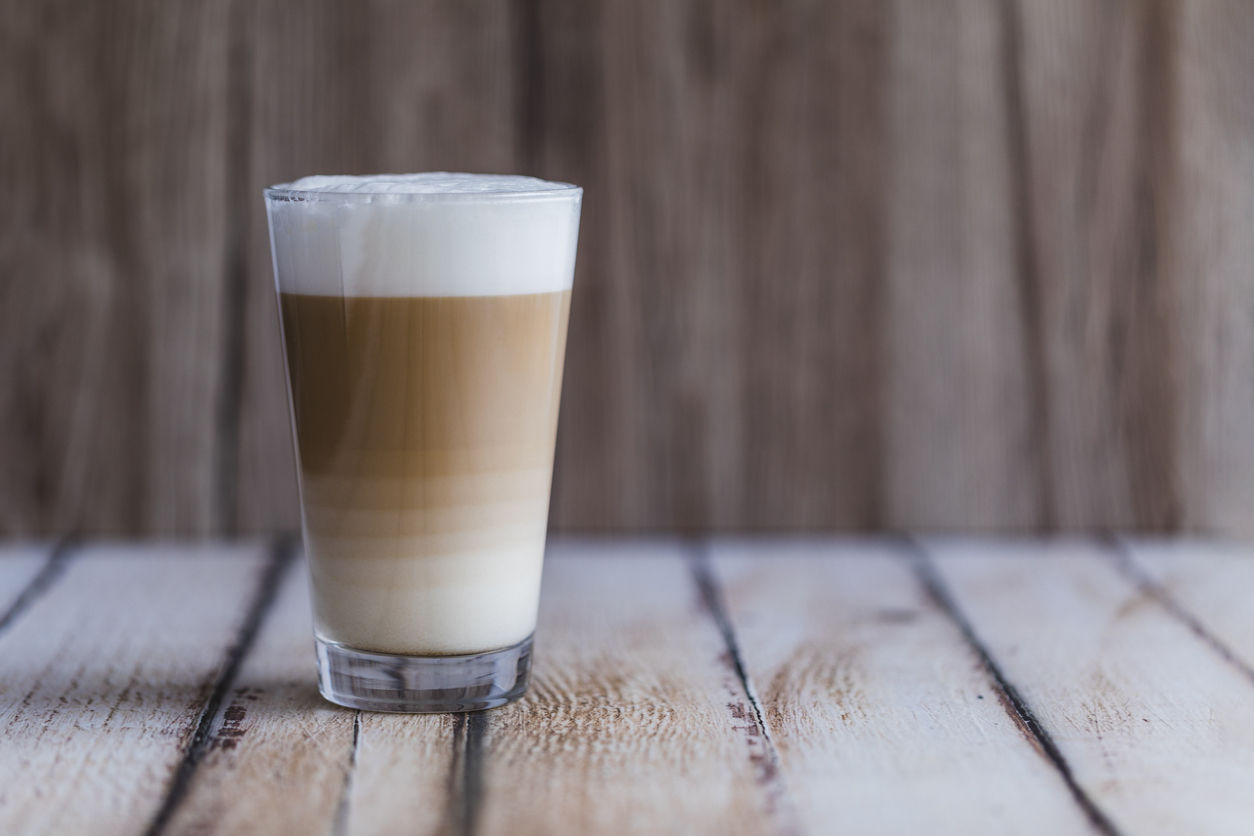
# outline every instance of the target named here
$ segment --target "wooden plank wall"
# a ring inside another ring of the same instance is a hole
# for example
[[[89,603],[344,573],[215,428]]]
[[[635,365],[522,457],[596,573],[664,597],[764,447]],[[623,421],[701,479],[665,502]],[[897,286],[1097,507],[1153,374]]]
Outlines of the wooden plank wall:
[[[0,326],[0,531],[207,535],[294,527],[298,517],[260,188],[310,172],[437,169],[522,170],[587,187],[553,509],[561,529],[1100,528],[1254,530],[1254,125],[1254,6],[1241,0],[832,0],[517,0],[162,0],[0,2]]]

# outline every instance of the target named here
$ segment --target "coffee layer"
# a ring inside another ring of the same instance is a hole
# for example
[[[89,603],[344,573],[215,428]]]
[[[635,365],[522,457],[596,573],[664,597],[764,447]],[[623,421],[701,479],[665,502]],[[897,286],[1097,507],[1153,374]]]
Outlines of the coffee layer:
[[[547,293],[448,297],[354,297],[281,293],[280,302],[297,440],[307,549],[310,557],[317,628],[324,638],[362,649],[406,654],[475,652],[507,646],[525,638],[535,626],[570,293],[561,290]]]

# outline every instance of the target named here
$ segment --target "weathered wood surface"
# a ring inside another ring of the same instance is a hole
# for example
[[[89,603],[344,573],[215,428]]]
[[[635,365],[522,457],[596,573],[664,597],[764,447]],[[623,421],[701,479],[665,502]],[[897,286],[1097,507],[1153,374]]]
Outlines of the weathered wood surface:
[[[499,834],[604,833],[647,834],[683,831],[682,822],[693,822],[691,832],[743,834],[778,832],[788,828],[788,811],[782,808],[774,756],[752,711],[724,638],[697,584],[684,546],[673,543],[613,545],[574,541],[555,547],[547,563],[534,683],[525,700],[485,717],[481,758],[482,832]]]
[[[0,532],[229,533],[294,528],[298,515],[260,188],[311,171],[457,168],[530,171],[587,186],[552,518],[560,528],[588,530],[977,527],[1022,530],[1087,527],[1254,531],[1254,332],[1244,302],[1254,294],[1254,96],[1254,6],[1242,0],[893,0],[728,0],[528,0],[99,2],[0,0],[0,174],[8,195],[0,209],[0,448]]]
[[[1250,549],[1246,545],[1192,540],[1160,542],[1135,540],[1124,543],[1128,571],[1165,606],[1176,611],[1222,655],[1230,656],[1254,680],[1254,608],[1251,604],[1251,592],[1254,588],[1254,560],[1250,560]]]
[[[287,561],[287,546],[77,546],[0,548],[0,597],[14,615],[0,623],[0,832],[572,834],[701,833],[1175,834],[1247,832],[1254,806],[1247,791],[1254,774],[1254,678],[1242,661],[1252,655],[1248,591],[1254,549],[1230,544],[938,541],[773,540],[556,542],[550,550],[532,691],[517,705],[471,716],[366,715],[329,706],[316,697],[304,566]]]
[[[170,812],[169,831],[175,833],[322,833],[334,819],[351,769],[355,715],[323,702],[311,677],[310,641],[312,636],[307,577],[303,564],[287,569],[273,602],[259,624],[255,642],[232,681],[223,683],[222,697],[208,727],[195,774]]]
[[[194,741],[195,732],[218,675],[247,622],[251,590],[258,584],[264,567],[259,549],[243,547],[130,549],[122,546],[103,546],[75,551],[54,581],[0,635],[0,819],[5,833],[137,833],[152,821]],[[0,562],[0,574],[23,567]]]
[[[4,571],[0,573],[0,625],[5,625],[18,617],[38,590],[34,585],[39,574],[51,571],[49,564],[53,551],[50,547],[36,544],[15,544],[4,547],[0,555],[5,560]]]
[[[1092,544],[1060,542],[1049,547],[953,542],[930,545],[936,573],[975,635],[1022,701],[1021,707],[1072,774],[1078,793],[1108,832],[1248,834],[1253,808],[1248,789],[1254,781],[1254,725],[1251,720],[1254,679],[1119,569],[1118,555]],[[1240,584],[1253,551],[1235,565],[1198,556],[1208,574]],[[1248,597],[1242,601],[1207,600],[1206,609],[1236,606],[1248,611]]]
[[[857,545],[782,540],[758,543],[726,542],[713,547],[713,563],[745,667],[783,766],[783,778],[807,832],[876,833],[1077,833],[1086,831],[1086,819],[1051,764],[1026,742],[1023,730],[1005,708],[1004,696],[948,614],[931,598],[903,547],[873,542]]]
[[[229,3],[175,2],[38,3],[0,2],[0,177],[8,186],[8,198],[0,203],[0,406],[0,528],[7,533],[136,533],[196,535],[218,530],[215,490],[223,442],[220,423],[225,402],[224,335],[232,314],[224,309],[227,255],[229,89]]]

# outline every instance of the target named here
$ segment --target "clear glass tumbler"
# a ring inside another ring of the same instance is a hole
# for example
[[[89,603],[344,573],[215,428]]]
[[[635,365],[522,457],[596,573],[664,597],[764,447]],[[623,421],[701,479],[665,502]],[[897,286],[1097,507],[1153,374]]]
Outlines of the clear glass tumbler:
[[[435,173],[354,177],[311,177],[265,190],[299,474],[304,540],[310,570],[320,691],[331,702],[359,709],[405,712],[467,711],[499,706],[520,697],[526,688],[539,596],[568,315],[582,194],[578,186],[515,176]]]

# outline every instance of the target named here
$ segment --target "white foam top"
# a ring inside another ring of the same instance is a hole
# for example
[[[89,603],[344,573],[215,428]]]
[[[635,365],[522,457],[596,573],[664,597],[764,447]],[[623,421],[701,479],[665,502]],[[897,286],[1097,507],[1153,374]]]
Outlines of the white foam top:
[[[582,189],[575,186],[523,176],[438,173],[425,174],[309,177],[270,188],[267,195],[276,280],[282,292],[356,296],[466,296],[535,293],[569,289],[572,281]]]

